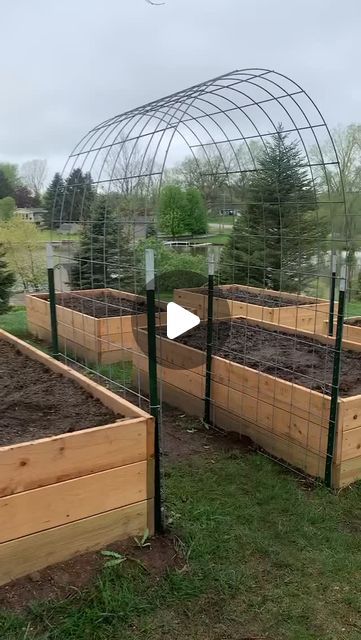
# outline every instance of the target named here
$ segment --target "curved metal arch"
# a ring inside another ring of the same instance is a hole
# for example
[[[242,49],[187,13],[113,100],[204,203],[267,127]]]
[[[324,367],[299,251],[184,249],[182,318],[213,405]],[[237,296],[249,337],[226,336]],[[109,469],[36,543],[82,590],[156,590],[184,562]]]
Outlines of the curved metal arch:
[[[266,147],[265,139],[278,128],[271,106],[279,111],[279,123],[286,116],[291,125],[287,131],[298,135],[312,180],[315,185],[314,171],[317,166],[325,168],[330,163],[338,173],[342,192],[340,197],[346,219],[345,196],[336,148],[329,129],[318,107],[306,91],[296,82],[284,74],[265,68],[250,68],[233,71],[150,102],[108,119],[91,129],[74,148],[63,170],[63,176],[78,167],[92,172],[102,154],[103,159],[98,169],[94,185],[109,182],[108,192],[114,180],[135,180],[137,176],[131,170],[133,154],[138,153],[142,157],[141,166],[142,171],[154,143],[153,156],[150,161],[150,171],[144,177],[150,182],[157,175],[161,186],[169,153],[176,136],[183,140],[198,165],[197,147],[211,166],[206,147],[211,146],[218,152],[228,180],[228,173],[222,148],[224,144],[236,159],[235,173],[243,173],[234,143],[246,146],[252,165],[252,169],[256,171],[256,161],[250,147],[250,140],[258,140]],[[121,153],[132,141],[133,143],[122,178],[114,178],[114,169]],[[325,162],[322,151],[322,142],[319,135],[320,129],[331,144],[335,158],[333,163]],[[304,137],[305,130],[311,132],[320,161],[312,164]],[[114,166],[109,179],[104,180],[104,173],[110,152],[117,147],[118,151],[114,158]],[[284,98],[290,99],[304,120],[304,126],[298,125],[296,117],[282,102]],[[263,129],[258,121],[261,114],[269,124],[269,130]],[[249,136],[245,130],[246,121],[256,132]],[[237,139],[228,133],[231,127],[237,132]],[[162,151],[162,146],[168,133],[170,139]],[[324,171],[329,195],[330,189],[327,172]],[[256,110],[255,114],[249,113],[250,109]],[[163,153],[158,162],[158,153]],[[311,107],[308,114],[307,104]],[[314,114],[318,116],[315,123]],[[65,203],[66,194],[62,197]]]

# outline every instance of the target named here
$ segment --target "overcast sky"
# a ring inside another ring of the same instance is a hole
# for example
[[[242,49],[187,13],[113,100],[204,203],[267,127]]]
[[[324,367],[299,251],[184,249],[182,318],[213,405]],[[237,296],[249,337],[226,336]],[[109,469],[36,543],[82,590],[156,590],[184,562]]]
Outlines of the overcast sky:
[[[2,27],[0,40],[2,97],[0,101],[0,160],[19,163],[32,158],[47,158],[52,172],[62,168],[68,154],[85,132],[107,118],[148,101],[237,68],[260,67],[275,69],[292,77],[308,91],[331,126],[361,121],[360,44],[361,0],[209,0],[165,0],[164,6],[152,6],[141,0],[1,0],[0,18]]]

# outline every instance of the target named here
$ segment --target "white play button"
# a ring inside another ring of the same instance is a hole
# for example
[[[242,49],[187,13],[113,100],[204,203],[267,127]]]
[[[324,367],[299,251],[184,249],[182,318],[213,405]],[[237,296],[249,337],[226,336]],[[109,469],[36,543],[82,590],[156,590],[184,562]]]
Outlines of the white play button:
[[[181,306],[173,302],[167,303],[167,337],[170,339],[174,339],[191,329],[200,324],[200,318],[196,315],[185,309]]]

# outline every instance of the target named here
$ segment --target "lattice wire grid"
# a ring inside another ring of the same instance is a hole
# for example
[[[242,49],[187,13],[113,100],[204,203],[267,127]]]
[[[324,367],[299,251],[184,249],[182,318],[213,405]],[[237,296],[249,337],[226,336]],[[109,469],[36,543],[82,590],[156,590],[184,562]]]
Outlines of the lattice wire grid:
[[[158,346],[160,399],[202,418],[204,402],[205,357],[193,367],[189,350],[173,357],[173,346],[181,352],[180,342],[206,351],[207,283],[207,258],[210,248],[215,261],[213,348],[213,357],[210,400],[212,424],[247,434],[264,450],[304,472],[323,477],[326,457],[335,352],[335,338],[329,338],[332,267],[338,265],[333,279],[337,295],[342,265],[355,259],[349,252],[350,216],[346,216],[345,197],[337,153],[326,122],[312,99],[296,82],[279,73],[264,69],[237,70],[116,116],[95,127],[76,145],[64,169],[65,188],[59,190],[53,213],[53,230],[63,230],[69,243],[56,251],[58,265],[57,290],[59,303],[74,309],[77,313],[57,313],[62,354],[96,374],[134,402],[147,403],[147,371],[144,286],[144,249],[153,246],[156,262],[157,324],[165,324],[165,303],[172,298],[201,315],[202,327],[171,345],[160,328]],[[161,202],[165,187],[196,188],[206,203],[209,231],[196,237],[178,237],[165,230]],[[337,301],[331,331],[336,334]],[[195,281],[206,289],[191,292]],[[351,267],[348,272],[348,285],[355,280]]]

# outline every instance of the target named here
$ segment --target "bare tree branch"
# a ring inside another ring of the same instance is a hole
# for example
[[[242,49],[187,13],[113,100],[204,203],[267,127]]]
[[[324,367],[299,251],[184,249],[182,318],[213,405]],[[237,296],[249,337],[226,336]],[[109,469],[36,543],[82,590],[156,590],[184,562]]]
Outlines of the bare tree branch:
[[[21,167],[20,174],[23,181],[25,185],[29,188],[35,193],[40,193],[43,189],[47,173],[47,161],[42,159],[36,159],[25,162]]]

